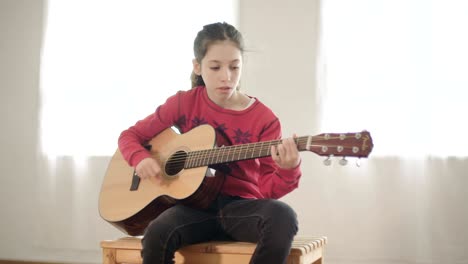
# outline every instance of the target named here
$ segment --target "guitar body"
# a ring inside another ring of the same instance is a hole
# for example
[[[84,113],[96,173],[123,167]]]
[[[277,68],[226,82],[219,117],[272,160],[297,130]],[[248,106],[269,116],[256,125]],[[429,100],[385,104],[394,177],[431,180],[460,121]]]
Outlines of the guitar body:
[[[185,169],[174,169],[168,161],[177,157],[178,153],[185,153],[199,150],[212,149],[215,144],[215,131],[210,125],[201,125],[184,134],[177,134],[170,128],[163,131],[149,142],[151,155],[158,161],[162,168],[161,183],[154,178],[141,180],[135,175],[134,168],[130,167],[123,157],[119,150],[115,152],[107,169],[101,189],[99,200],[99,211],[102,218],[126,233],[133,236],[143,234],[146,227],[150,222],[164,211],[179,202],[198,208],[206,208],[216,197],[225,179],[220,175],[213,177],[206,177],[208,166]]]

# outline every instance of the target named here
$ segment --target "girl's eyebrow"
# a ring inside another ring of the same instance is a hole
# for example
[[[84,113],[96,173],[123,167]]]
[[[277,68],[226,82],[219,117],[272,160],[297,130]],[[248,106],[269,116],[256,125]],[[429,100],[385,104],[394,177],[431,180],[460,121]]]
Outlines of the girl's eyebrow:
[[[207,62],[221,63],[221,61],[217,60],[210,60]],[[239,59],[235,59],[235,60],[230,61],[230,63],[235,62],[239,62],[240,60]]]

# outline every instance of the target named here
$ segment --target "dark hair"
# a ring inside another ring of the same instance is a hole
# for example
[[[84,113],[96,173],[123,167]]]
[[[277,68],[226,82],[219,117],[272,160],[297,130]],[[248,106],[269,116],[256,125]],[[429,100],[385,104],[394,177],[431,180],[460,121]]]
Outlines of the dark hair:
[[[243,37],[239,31],[233,26],[225,22],[219,22],[211,24],[205,25],[201,31],[199,31],[194,41],[194,56],[199,64],[205,56],[210,45],[217,41],[222,41],[227,40],[231,41],[236,44],[242,54],[244,49]],[[193,71],[191,75],[192,88],[201,85],[205,85],[205,84],[201,76],[197,76]]]

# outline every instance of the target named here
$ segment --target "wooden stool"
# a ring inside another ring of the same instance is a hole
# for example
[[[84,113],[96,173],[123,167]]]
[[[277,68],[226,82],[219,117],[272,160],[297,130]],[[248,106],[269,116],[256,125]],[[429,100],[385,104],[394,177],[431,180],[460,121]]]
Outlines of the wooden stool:
[[[211,241],[213,242],[201,243],[187,246],[177,251],[175,255],[175,262],[179,264],[236,264],[249,263],[251,257],[256,247],[256,244],[244,242]],[[101,242],[101,246],[103,250],[103,264],[110,264],[125,263],[132,264],[141,264],[142,260],[140,255],[141,247],[141,239],[138,237],[125,237],[115,240],[106,240]],[[288,264],[323,264],[323,248],[327,241],[327,237],[319,237],[303,238],[297,237],[294,241],[289,255],[287,261]]]

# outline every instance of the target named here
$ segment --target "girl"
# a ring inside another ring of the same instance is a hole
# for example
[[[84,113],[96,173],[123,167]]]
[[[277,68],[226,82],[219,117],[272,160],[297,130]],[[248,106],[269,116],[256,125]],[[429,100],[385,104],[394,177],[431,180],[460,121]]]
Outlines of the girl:
[[[267,157],[233,162],[217,168],[216,176],[226,175],[220,193],[207,209],[197,209],[180,203],[166,210],[149,224],[142,240],[142,255],[144,264],[165,263],[173,263],[174,252],[182,246],[206,241],[223,239],[258,243],[250,263],[285,263],[291,247],[292,241],[298,229],[296,214],[286,203],[276,200],[297,188],[301,174],[299,153],[292,137],[281,141],[279,145],[271,147],[271,157]],[[124,157],[142,180],[161,180],[161,166],[142,145],[167,128],[176,125],[183,134],[200,124],[208,124],[215,128],[217,146],[224,146],[282,139],[281,124],[273,112],[256,98],[242,93],[238,87],[241,75],[244,50],[242,36],[235,27],[226,23],[215,23],[204,26],[195,38],[192,80],[192,90],[180,91],[172,96],[153,113],[121,133],[119,140],[119,148]]]

